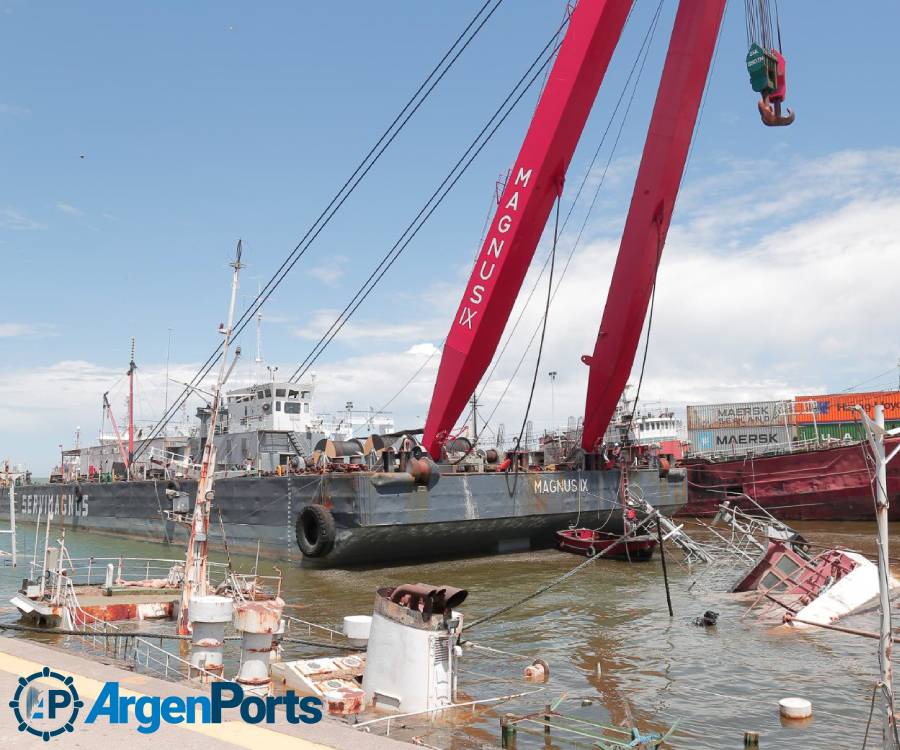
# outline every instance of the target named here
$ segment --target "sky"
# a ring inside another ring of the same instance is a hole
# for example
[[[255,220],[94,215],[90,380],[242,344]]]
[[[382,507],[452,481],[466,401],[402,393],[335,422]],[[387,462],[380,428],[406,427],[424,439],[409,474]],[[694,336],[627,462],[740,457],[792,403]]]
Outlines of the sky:
[[[226,316],[231,257],[239,237],[245,246],[238,311],[252,300],[482,3],[478,0],[315,3],[73,3],[0,0],[0,456],[45,475],[63,445],[96,438],[105,390],[123,423],[131,339],[136,341],[138,424],[150,425],[180,388],[165,377],[187,381],[218,343],[217,326]],[[798,113],[794,126],[763,128],[745,70],[744,4],[731,1],[727,9],[680,196],[660,269],[642,398],[650,406],[784,397],[849,389],[897,388],[900,341],[895,322],[900,260],[900,155],[895,44],[900,5],[874,0],[852,15],[841,2],[781,2],[782,48],[788,60],[788,103]],[[506,0],[263,308],[263,362],[283,375],[293,372],[555,31],[566,9],[563,0]],[[472,265],[497,185],[518,152],[539,93],[531,89],[398,261],[315,365],[319,411],[388,406],[399,426],[421,425],[427,410],[442,344]],[[552,304],[531,414],[536,430],[583,413],[587,369],[578,359],[593,348],[677,3],[666,0],[626,117],[621,106],[591,168],[592,162],[660,0],[637,0],[568,173],[561,210],[570,217],[557,248],[562,259],[573,255]],[[529,347],[547,291],[545,233],[511,322],[512,342],[481,389],[482,420],[517,433],[535,368],[536,344]],[[232,384],[253,379],[256,342],[252,325],[240,339],[244,353]]]

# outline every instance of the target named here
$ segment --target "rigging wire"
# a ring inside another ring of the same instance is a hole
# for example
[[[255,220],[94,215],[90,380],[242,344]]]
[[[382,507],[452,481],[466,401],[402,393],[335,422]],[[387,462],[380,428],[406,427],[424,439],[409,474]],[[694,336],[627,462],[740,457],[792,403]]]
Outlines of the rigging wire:
[[[515,449],[518,453],[520,449],[522,438],[525,432],[528,418],[536,386],[542,355],[550,306],[553,294],[553,276],[559,231],[559,222],[562,185],[560,185],[557,197],[553,242],[551,249],[549,279],[541,334],[531,387],[519,435],[516,441]],[[514,496],[519,474],[519,461],[516,455],[513,487],[509,488],[508,471],[505,478],[510,496]]]
[[[319,215],[284,261],[260,290],[253,302],[240,316],[234,327],[234,337],[238,336],[284,279],[298,261],[392,143],[503,2],[503,0],[486,0],[418,88]],[[156,437],[192,394],[191,387],[186,387],[166,411],[148,437]],[[190,386],[198,386],[221,358],[222,344],[219,344],[190,382]],[[143,446],[136,451],[136,456],[143,451]]]
[[[397,241],[385,255],[317,343],[291,376],[294,383],[309,370],[396,261],[457,183],[515,108],[553,58],[561,43],[558,39],[568,22],[567,18],[560,26],[485,125],[432,194]]]
[[[564,232],[579,200],[617,115],[646,46],[652,39],[652,33],[662,8],[663,0],[660,1],[642,41],[637,54],[597,147],[566,214],[561,230]],[[493,363],[482,385],[478,398],[483,398],[486,389],[515,334],[548,266],[549,253],[540,271],[499,353],[494,359]],[[610,165],[611,157],[605,168],[593,200],[587,214],[589,217]],[[633,4],[626,19],[626,27],[634,8]],[[577,245],[584,230],[583,224],[576,241]],[[619,137],[622,132],[620,126]]]
[[[649,53],[653,38],[660,16],[664,0],[661,0],[651,21],[650,34],[644,37],[649,40],[643,52],[643,59],[640,64],[631,94],[627,104],[608,158],[591,203],[585,216],[575,241],[568,255],[553,293],[553,299],[555,299],[576,251],[580,244],[584,232],[599,195],[624,130]],[[531,337],[504,389],[485,422],[488,425],[502,403],[538,334],[541,328],[542,321],[540,321],[533,332]],[[642,50],[637,53],[639,58]]]

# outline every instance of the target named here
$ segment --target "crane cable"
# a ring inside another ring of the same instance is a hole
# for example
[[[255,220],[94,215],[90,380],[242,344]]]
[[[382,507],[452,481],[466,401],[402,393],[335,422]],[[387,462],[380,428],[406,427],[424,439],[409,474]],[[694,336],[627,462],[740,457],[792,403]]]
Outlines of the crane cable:
[[[660,0],[645,39],[647,43],[646,48],[642,45],[635,62],[639,61],[642,50],[643,57],[637,70],[637,76],[633,87],[602,175],[595,190],[592,200],[583,220],[578,234],[568,255],[553,292],[554,300],[565,277],[574,255],[578,248],[590,217],[594,208],[624,130],[625,123],[632,107],[641,76],[650,51],[650,47],[658,22],[664,0]],[[485,422],[485,428],[489,425],[507,394],[542,326],[542,320],[535,328],[512,374],[508,380],[504,389]],[[622,95],[627,91],[627,80]]]
[[[301,239],[238,319],[234,328],[235,338],[244,329],[298,261],[419,109],[500,6],[504,0],[486,0],[396,116],[305,233]],[[173,402],[150,432],[146,441],[135,450],[135,457],[141,454],[152,438],[157,437],[193,392],[193,387],[199,385],[221,358],[222,345],[220,343],[192,379],[189,384]]]
[[[550,307],[553,295],[553,278],[557,245],[560,228],[559,224],[561,197],[561,183],[557,196],[553,240],[550,256],[550,264],[547,294],[539,344],[532,382],[518,438],[514,447],[516,454],[514,476],[512,489],[509,485],[509,469],[504,473],[508,492],[510,497],[514,496],[517,485],[520,463],[518,459],[522,438],[525,432],[529,414],[536,386],[542,355]]]
[[[562,225],[561,232],[564,232],[579,200],[583,190],[597,160],[639,64],[638,78],[635,82],[635,90],[643,69],[642,56],[645,61],[662,7],[664,0],[660,0],[639,49],[602,136],[573,199]],[[540,271],[499,353],[494,359],[492,366],[482,384],[478,399],[482,399],[487,387],[515,334],[527,308],[531,301],[549,262],[549,253]],[[574,252],[578,245],[605,179],[617,146],[634,97],[632,93],[614,143],[611,153],[573,247],[560,278],[560,283]]]
[[[495,134],[553,58],[561,43],[557,40],[568,22],[567,17],[515,85],[482,129],[454,165],[395,243],[385,254],[351,299],[293,373],[290,380],[296,383],[311,368],[396,261]],[[522,91],[516,93],[524,84]]]

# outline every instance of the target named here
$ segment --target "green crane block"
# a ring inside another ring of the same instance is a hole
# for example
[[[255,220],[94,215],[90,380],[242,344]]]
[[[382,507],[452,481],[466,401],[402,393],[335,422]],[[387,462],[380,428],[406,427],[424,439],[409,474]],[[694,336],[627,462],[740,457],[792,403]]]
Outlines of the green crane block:
[[[746,59],[746,63],[750,78],[752,89],[757,92],[763,93],[774,90],[777,86],[777,62],[774,56],[759,45],[755,43],[749,49]]]

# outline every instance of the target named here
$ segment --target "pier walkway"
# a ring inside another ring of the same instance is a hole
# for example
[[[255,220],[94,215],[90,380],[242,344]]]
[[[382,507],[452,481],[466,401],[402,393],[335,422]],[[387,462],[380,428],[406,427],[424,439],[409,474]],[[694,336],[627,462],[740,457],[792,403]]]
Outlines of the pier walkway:
[[[92,749],[116,746],[137,750],[177,747],[181,750],[230,750],[235,747],[250,750],[408,750],[410,745],[388,738],[356,730],[327,718],[314,725],[293,725],[285,721],[267,725],[254,725],[243,722],[235,710],[226,710],[222,724],[163,724],[152,735],[137,732],[138,724],[133,720],[128,724],[111,724],[104,718],[93,724],[85,724],[84,719],[106,682],[113,681],[120,684],[120,694],[139,698],[143,696],[196,696],[204,693],[184,684],[169,682],[118,668],[102,657],[90,658],[20,638],[0,637],[0,747],[22,747],[24,742],[44,746],[39,738],[21,733],[9,703],[13,698],[19,677],[30,675],[46,666],[66,676],[71,675],[80,697],[85,702],[72,733],[54,737],[47,744],[54,747]]]

